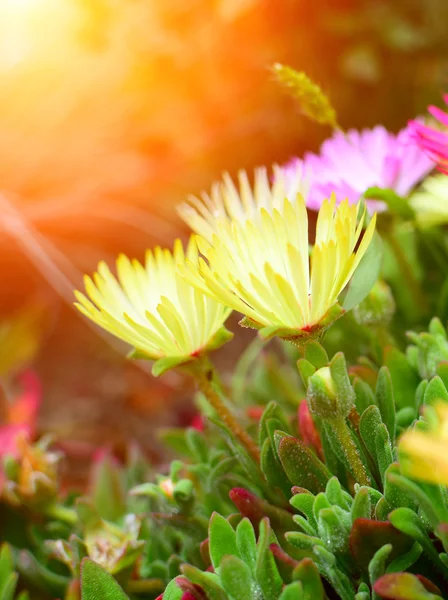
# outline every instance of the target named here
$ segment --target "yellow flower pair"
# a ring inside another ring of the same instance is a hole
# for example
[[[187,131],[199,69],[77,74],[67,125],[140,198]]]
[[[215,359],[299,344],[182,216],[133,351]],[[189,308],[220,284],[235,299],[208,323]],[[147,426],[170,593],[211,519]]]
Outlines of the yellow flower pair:
[[[334,198],[324,201],[318,215],[315,242],[310,252],[306,204],[301,192],[307,193],[301,180],[289,187],[278,172],[272,186],[265,171],[258,170],[253,191],[245,174],[240,174],[240,189],[236,188],[229,177],[213,188],[211,196],[194,199],[180,209],[180,213],[198,235],[192,236],[185,254],[180,241],[176,241],[173,252],[159,249],[147,253],[145,265],[122,256],[117,261],[117,279],[103,262],[92,279],[85,277],[87,297],[77,291],[78,308],[97,324],[133,346],[142,355],[156,361],[156,374],[192,359],[228,340],[232,335],[222,326],[233,308],[245,316],[244,324],[258,328],[265,337],[277,335],[285,339],[296,339],[317,334],[344,312],[337,300],[350,280],[371,242],[375,226],[374,216],[361,239],[365,215],[360,205],[349,205],[346,200],[337,207]]]

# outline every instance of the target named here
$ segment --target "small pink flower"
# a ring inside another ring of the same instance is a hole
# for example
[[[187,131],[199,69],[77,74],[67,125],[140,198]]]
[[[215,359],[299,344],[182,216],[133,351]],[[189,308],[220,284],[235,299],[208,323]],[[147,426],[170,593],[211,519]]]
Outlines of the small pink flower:
[[[441,131],[433,127],[424,124],[418,121],[411,121],[409,124],[411,134],[415,139],[421,150],[425,152],[431,160],[435,162],[438,168],[444,173],[448,174],[448,113],[434,106],[429,106],[428,110],[431,115],[443,125],[445,130]],[[448,106],[448,93],[442,97]]]
[[[338,131],[330,138],[323,143],[319,154],[306,153],[302,159],[295,158],[283,168],[288,181],[295,179],[298,168],[302,171],[309,187],[306,206],[318,211],[324,199],[334,192],[339,202],[347,198],[352,203],[356,203],[363,194],[371,187],[388,188],[394,190],[398,195],[405,196],[434,168],[432,162],[417,144],[410,127],[406,127],[397,134],[390,133],[383,126],[377,126],[372,129],[365,129],[361,131],[350,130],[345,133]],[[380,211],[385,209],[385,204],[371,199],[367,204],[372,211]]]

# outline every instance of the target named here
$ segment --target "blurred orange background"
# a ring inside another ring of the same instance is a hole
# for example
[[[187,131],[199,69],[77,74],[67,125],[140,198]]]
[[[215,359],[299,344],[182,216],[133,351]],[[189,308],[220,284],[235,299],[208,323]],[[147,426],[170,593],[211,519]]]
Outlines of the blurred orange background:
[[[39,344],[15,337],[16,346],[32,348],[17,363],[33,362],[45,388],[40,427],[83,448],[108,443],[119,447],[132,437],[151,447],[154,427],[167,422],[185,422],[194,415],[188,391],[173,374],[157,382],[148,376],[145,365],[131,365],[123,359],[126,349],[91,329],[71,308],[73,286],[81,285],[81,273],[92,271],[100,258],[112,262],[119,251],[141,258],[146,247],[157,244],[170,245],[176,235],[186,235],[174,209],[187,193],[208,189],[225,169],[234,175],[238,169],[281,162],[308,149],[315,149],[329,132],[302,119],[296,105],[274,81],[270,68],[277,61],[305,71],[319,82],[332,99],[344,127],[361,127],[382,123],[395,130],[416,114],[425,112],[428,102],[438,102],[448,78],[448,4],[441,0],[221,0],[0,0],[0,323],[9,323],[32,310],[32,324],[24,335],[38,338]],[[0,362],[11,351],[0,343]],[[219,357],[224,369],[231,358],[225,352]]]

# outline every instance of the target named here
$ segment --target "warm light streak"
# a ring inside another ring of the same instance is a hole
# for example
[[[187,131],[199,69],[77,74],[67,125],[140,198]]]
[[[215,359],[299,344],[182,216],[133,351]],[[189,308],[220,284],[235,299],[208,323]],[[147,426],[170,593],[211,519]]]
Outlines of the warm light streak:
[[[26,61],[40,57],[44,54],[50,58],[55,49],[56,38],[61,38],[60,34],[70,26],[76,18],[75,4],[70,0],[0,0],[0,68],[10,69]]]

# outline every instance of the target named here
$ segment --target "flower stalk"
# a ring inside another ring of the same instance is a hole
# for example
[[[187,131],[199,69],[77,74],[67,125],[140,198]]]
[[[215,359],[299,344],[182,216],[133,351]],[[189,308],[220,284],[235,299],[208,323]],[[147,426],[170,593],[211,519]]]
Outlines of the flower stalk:
[[[215,388],[221,386],[218,375],[213,365],[209,359],[205,356],[198,360],[185,366],[186,370],[193,376],[197,383],[200,390],[217,413],[222,422],[231,430],[234,435],[246,449],[258,465],[260,458],[260,451],[254,440],[240,424],[238,420],[227,406]]]

